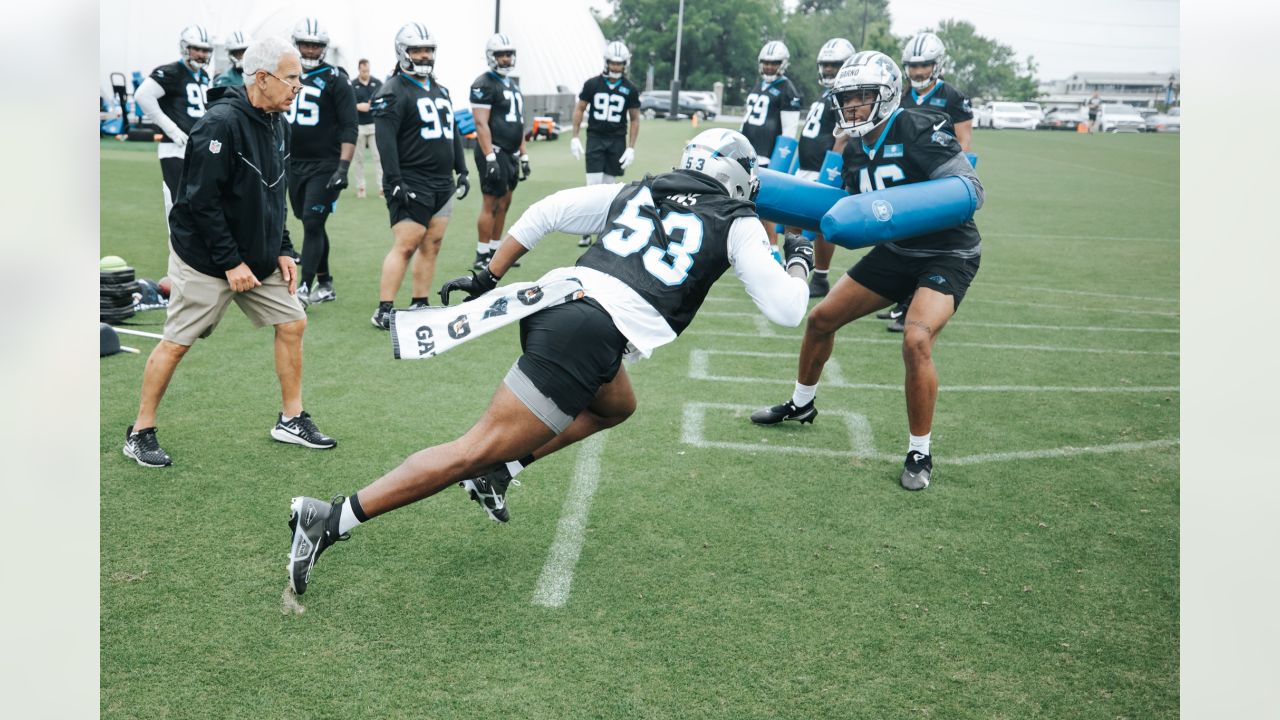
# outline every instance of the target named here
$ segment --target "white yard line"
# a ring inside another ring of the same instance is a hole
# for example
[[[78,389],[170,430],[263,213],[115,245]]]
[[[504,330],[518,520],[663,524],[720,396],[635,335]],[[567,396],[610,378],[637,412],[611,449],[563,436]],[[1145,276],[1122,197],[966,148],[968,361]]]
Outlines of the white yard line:
[[[1099,313],[1105,312],[1129,315],[1145,315],[1178,318],[1181,312],[1171,311],[1138,310],[1122,306],[1115,306],[1103,308],[1091,307],[1082,307],[1078,305],[1063,305],[1049,304],[1033,301],[994,300],[980,297],[966,296],[965,301],[967,305],[975,303],[1012,306],[1036,309],[1043,309],[1066,310],[1078,313],[1086,312]]]
[[[580,443],[578,461],[558,525],[556,535],[533,595],[532,604],[556,608],[564,606],[569,594],[575,569],[585,537],[588,512],[600,478],[600,460],[607,431],[593,435]]]
[[[1018,233],[1012,232],[994,232],[982,231],[982,237],[1005,237],[1019,239],[1046,240],[1091,240],[1115,243],[1134,242],[1176,244],[1180,242],[1179,237],[1137,237],[1094,235]]]
[[[948,340],[943,343],[947,347],[966,347],[999,350],[1022,350],[1046,352],[1133,355],[1149,355],[1173,357],[1179,356],[1179,351],[1153,351],[1118,349],[999,343],[978,343]],[[801,335],[794,334],[763,336],[753,333],[739,333],[723,331],[699,331],[695,330],[685,337],[728,337],[779,340],[787,340],[798,344],[802,339]],[[839,336],[836,343],[879,344],[901,346],[901,337],[881,339]]]
[[[162,340],[164,335],[128,329],[113,326],[113,329],[118,333],[149,338]]]
[[[1000,323],[954,320],[947,324],[953,327],[959,326],[1038,330],[1066,331],[1144,333],[1167,334],[1177,334],[1181,331],[1177,328],[1149,328],[1039,324],[1017,323]],[[750,318],[756,323],[758,335],[772,336],[777,334],[774,330],[774,325],[758,313],[726,311],[703,311],[698,315],[708,317],[735,318]]]
[[[988,282],[984,282],[983,287],[1001,288],[1049,293],[1064,294],[1089,297],[1097,297],[1126,300],[1138,300],[1179,303],[1179,298],[1159,297],[1117,294],[1065,289],[1057,289],[1040,286],[1031,286],[1013,285]]]

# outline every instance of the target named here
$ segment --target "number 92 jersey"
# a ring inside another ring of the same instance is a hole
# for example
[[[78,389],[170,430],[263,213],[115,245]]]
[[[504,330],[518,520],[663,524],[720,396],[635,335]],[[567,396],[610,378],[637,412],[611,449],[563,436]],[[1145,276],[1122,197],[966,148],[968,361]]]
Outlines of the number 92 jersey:
[[[851,138],[843,153],[845,189],[852,194],[871,192],[905,184],[922,182],[955,174],[952,170],[959,162],[966,172],[973,172],[957,140],[944,129],[950,121],[947,115],[923,108],[905,110],[898,108],[887,122],[878,140],[868,147],[861,138]],[[950,255],[962,257],[980,256],[980,237],[975,222],[971,219],[962,224],[933,233],[884,244],[888,249],[909,256]]]
[[[625,186],[608,209],[606,229],[576,263],[616,277],[630,287],[660,313],[677,336],[689,325],[713,284],[730,266],[728,239],[731,226],[738,217],[755,218],[755,205],[729,197],[719,182],[701,174],[678,170],[655,177],[649,176]]]
[[[194,124],[206,113],[206,94],[210,84],[210,77],[202,70],[195,74],[181,60],[155,68],[149,77],[160,85],[165,93],[159,101],[161,110],[184,133],[189,135]]]
[[[412,182],[412,186],[442,188],[453,184],[452,172],[461,156],[461,142],[457,135],[450,95],[446,88],[430,80],[419,81],[398,72],[388,79],[372,101],[371,106],[384,175]]]
[[[325,63],[318,68],[304,73],[302,87],[289,110],[285,112],[285,117],[293,126],[291,160],[338,160],[343,143],[356,143],[358,131],[354,94],[349,79],[343,71]]]
[[[746,99],[743,124],[740,130],[748,139],[756,151],[757,155],[767,159],[772,154],[777,137],[782,133],[781,111],[800,111],[802,104],[802,96],[788,77],[782,76],[771,82],[761,79],[751,90]]]
[[[610,80],[603,75],[598,75],[587,80],[578,96],[579,100],[587,103],[588,133],[610,136],[620,136],[625,134],[628,125],[627,112],[640,106],[639,90],[628,78],[624,77],[615,82]]]

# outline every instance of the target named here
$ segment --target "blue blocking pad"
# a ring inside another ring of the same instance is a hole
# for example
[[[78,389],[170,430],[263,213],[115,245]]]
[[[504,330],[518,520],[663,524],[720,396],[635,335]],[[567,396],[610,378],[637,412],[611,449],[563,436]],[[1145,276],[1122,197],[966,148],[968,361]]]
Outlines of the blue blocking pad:
[[[798,165],[798,142],[795,138],[779,135],[770,158],[770,169],[789,174],[793,174]]]
[[[800,179],[788,174],[765,168],[758,168],[757,173],[761,185],[755,203],[760,217],[789,226],[815,231],[819,230],[822,218],[837,202],[848,196],[842,189]]]
[[[970,180],[960,177],[948,177],[935,180],[904,185],[846,197],[834,204],[821,220],[820,230],[828,241],[845,248],[861,248],[886,242],[919,236],[957,226],[971,219],[976,211],[978,202],[976,190]]]
[[[818,182],[820,184],[838,188],[842,187],[842,179],[843,159],[841,154],[828,150],[825,154],[823,163],[819,171]],[[809,240],[816,240],[818,234],[811,230],[805,230],[801,233]]]

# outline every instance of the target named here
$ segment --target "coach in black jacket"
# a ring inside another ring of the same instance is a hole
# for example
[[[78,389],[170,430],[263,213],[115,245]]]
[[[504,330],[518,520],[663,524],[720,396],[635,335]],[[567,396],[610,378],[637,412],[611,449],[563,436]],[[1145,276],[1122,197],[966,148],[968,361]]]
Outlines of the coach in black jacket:
[[[150,355],[145,367],[138,416],[127,432],[123,453],[146,467],[161,467],[172,463],[156,440],[155,419],[158,405],[179,362],[196,339],[210,336],[233,300],[256,327],[270,325],[275,327],[275,362],[284,406],[270,435],[278,441],[319,449],[335,447],[336,441],[320,432],[301,403],[302,342],[307,318],[296,296],[297,270],[285,224],[289,127],[279,113],[289,108],[301,85],[301,64],[295,48],[281,40],[269,37],[247,48],[243,59],[245,86],[220,88],[210,93],[209,109],[191,130],[176,202],[170,214],[172,240],[168,271],[172,287],[163,339]]]

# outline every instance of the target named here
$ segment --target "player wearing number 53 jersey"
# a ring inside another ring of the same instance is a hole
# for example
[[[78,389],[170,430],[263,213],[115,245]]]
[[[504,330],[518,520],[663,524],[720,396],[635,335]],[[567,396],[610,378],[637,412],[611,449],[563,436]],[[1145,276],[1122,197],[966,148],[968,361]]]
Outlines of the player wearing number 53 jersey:
[[[530,305],[550,296],[549,286],[578,288],[519,321],[523,354],[514,362],[481,418],[459,439],[417,452],[393,470],[350,497],[327,502],[309,498],[294,498],[289,580],[295,592],[305,591],[316,556],[360,522],[432,495],[458,481],[493,519],[508,520],[505,494],[513,474],[543,456],[626,420],[636,409],[636,398],[622,360],[625,353],[647,355],[687,327],[713,283],[731,266],[764,316],[782,325],[797,326],[808,304],[805,281],[813,250],[799,235],[790,244],[787,270],[774,261],[751,201],[755,186],[755,151],[737,131],[716,129],[699,134],[686,147],[678,170],[625,185],[597,185],[561,191],[532,205],[516,223],[488,267],[471,276],[450,281],[440,290],[444,300],[457,289],[473,301],[432,314],[458,336],[461,321],[508,314],[508,294],[502,289],[486,295],[512,263],[551,232],[601,234],[575,267],[556,268],[509,300]],[[404,319],[420,339],[433,336],[426,310]]]
[[[771,41],[765,45],[759,53],[760,81],[752,86],[746,100],[743,123],[741,130],[755,149],[761,165],[767,166],[779,135],[795,137],[803,98],[790,79],[785,76],[789,61],[789,51],[781,41]]]
[[[188,135],[195,124],[206,113],[206,94],[211,82],[206,70],[213,48],[206,30],[202,26],[193,25],[182,30],[179,44],[181,60],[155,68],[137,89],[135,99],[144,113],[164,134],[164,140],[158,146],[158,156],[161,163],[166,221],[176,198],[178,185],[182,172]]]
[[[842,276],[828,295],[810,312],[799,356],[797,380],[792,398],[785,403],[757,411],[750,419],[757,424],[772,425],[788,420],[811,424],[818,413],[815,404],[817,382],[834,346],[834,334],[847,323],[915,294],[906,315],[902,352],[910,443],[899,483],[909,491],[927,488],[932,475],[931,428],[939,384],[931,350],[940,332],[957,309],[979,267],[981,248],[977,228],[971,220],[938,232],[876,246]],[[851,137],[844,153],[845,189],[857,195],[901,185],[958,176],[967,179],[976,193],[979,208],[984,198],[983,188],[955,137],[942,130],[948,118],[932,111],[899,109],[902,88],[900,71],[891,59],[879,52],[859,52],[838,71],[830,96],[840,113],[836,126]]]
[[[457,132],[450,92],[435,79],[436,40],[422,23],[408,23],[396,34],[397,71],[382,87],[371,103],[375,127],[374,137],[382,160],[384,190],[394,242],[383,262],[379,293],[379,306],[371,319],[375,327],[388,330],[394,301],[411,258],[413,262],[413,305],[427,305],[439,247],[446,230],[456,189],[460,199],[470,190],[461,133]],[[454,172],[459,176],[455,186]]]

